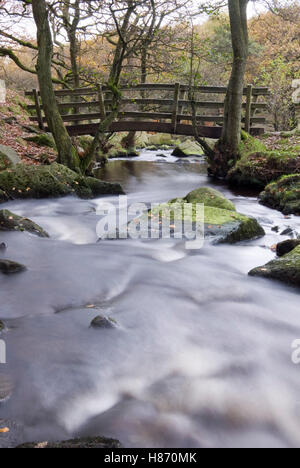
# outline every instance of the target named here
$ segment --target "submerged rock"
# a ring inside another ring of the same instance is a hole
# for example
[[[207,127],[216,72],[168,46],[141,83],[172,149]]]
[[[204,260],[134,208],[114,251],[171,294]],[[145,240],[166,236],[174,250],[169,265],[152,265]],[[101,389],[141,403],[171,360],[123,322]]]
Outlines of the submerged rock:
[[[12,199],[21,198],[44,198],[59,197],[74,194],[86,199],[105,194],[122,194],[124,193],[121,187],[118,183],[111,183],[105,182],[89,177],[83,177],[63,165],[54,163],[49,166],[26,166],[22,164],[16,165],[14,169],[9,169],[0,173],[0,201],[7,201],[8,197]],[[5,193],[5,199],[1,198],[3,193]]]
[[[26,271],[27,268],[23,265],[16,262],[4,259],[0,259],[0,272],[7,275],[12,274],[14,274]]]
[[[268,263],[266,265],[255,268],[249,272],[249,276],[254,276],[273,279],[278,280],[285,283],[296,286],[300,286],[300,245],[293,250],[287,254]]]
[[[115,328],[116,326],[116,321],[113,319],[109,317],[105,317],[100,315],[93,319],[90,326],[93,328],[104,328],[108,329]]]
[[[23,232],[25,231],[36,235],[40,237],[45,238],[49,237],[48,233],[45,231],[38,225],[29,219],[17,215],[7,210],[0,210],[0,231],[19,231]],[[1,250],[1,244],[0,247]]]
[[[201,156],[205,153],[204,152],[201,146],[197,143],[191,140],[187,140],[176,147],[173,152],[172,155],[178,157]]]
[[[46,441],[42,442],[27,443],[17,446],[16,448],[25,448],[47,449],[60,448],[64,449],[85,448],[103,448],[101,449],[110,448],[122,448],[121,444],[118,440],[101,437],[89,437],[85,438],[81,438],[64,441],[58,442],[50,442]]]
[[[5,243],[1,243],[0,246],[0,251],[4,251],[8,248],[7,247]]]
[[[300,240],[296,239],[291,239],[289,240],[288,240],[278,243],[276,247],[276,252],[278,257],[281,257],[285,255],[293,250],[298,246],[300,245]]]
[[[0,171],[5,170],[8,168],[12,167],[21,162],[21,161],[18,155],[15,150],[7,146],[1,145],[0,146]]]
[[[300,174],[296,174],[294,175],[284,176],[277,181],[270,184],[266,186],[264,191],[260,194],[259,198],[261,203],[274,209],[281,211],[286,215],[293,214],[300,215]]]

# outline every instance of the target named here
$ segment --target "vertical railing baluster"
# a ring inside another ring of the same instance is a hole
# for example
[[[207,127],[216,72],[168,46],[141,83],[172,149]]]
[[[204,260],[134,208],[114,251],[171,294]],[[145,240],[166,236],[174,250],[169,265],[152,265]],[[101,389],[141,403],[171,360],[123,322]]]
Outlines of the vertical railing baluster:
[[[44,126],[42,113],[39,101],[39,95],[37,89],[33,89],[33,94],[35,103],[36,111],[39,127],[42,130],[44,130]]]
[[[172,124],[173,134],[176,134],[177,124],[178,106],[179,102],[180,90],[180,83],[175,83],[174,96],[173,108],[172,115]]]
[[[247,87],[246,102],[245,124],[245,131],[248,133],[250,133],[251,125],[251,117],[252,97],[252,93],[253,89],[252,85],[248,85]]]

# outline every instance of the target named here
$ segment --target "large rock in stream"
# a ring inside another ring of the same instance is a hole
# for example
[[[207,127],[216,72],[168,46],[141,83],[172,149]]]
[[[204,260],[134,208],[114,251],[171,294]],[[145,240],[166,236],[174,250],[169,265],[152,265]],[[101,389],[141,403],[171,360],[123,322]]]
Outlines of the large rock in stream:
[[[64,166],[56,163],[49,166],[27,166],[23,164],[18,164],[13,168],[0,172],[0,202],[4,202],[8,199],[49,198],[54,198],[74,194],[83,199],[88,199],[103,195],[116,195],[124,193],[120,185],[121,184],[104,182],[92,177],[83,177]]]
[[[273,279],[292,285],[300,287],[300,246],[297,246],[296,248],[287,254],[279,258],[277,258],[263,266],[255,268],[249,272],[249,276],[254,276],[266,278]]]
[[[191,140],[188,140],[178,145],[174,150],[172,154],[173,156],[180,157],[202,156],[203,156],[204,152],[201,146],[196,142]]]
[[[48,238],[49,236],[47,232],[45,231],[38,225],[29,219],[17,215],[13,213],[8,210],[0,210],[0,231],[13,231],[28,232],[36,235],[43,238]]]
[[[264,191],[260,194],[259,198],[261,203],[267,206],[277,210],[282,211],[285,215],[292,214],[300,215],[300,174],[284,176],[277,181],[270,184],[265,187]]]
[[[187,234],[195,233],[199,226],[203,226],[203,220],[197,211],[197,204],[204,204],[204,235],[205,239],[210,239],[214,243],[236,243],[242,241],[254,239],[264,236],[265,232],[256,219],[244,215],[237,212],[233,203],[227,199],[218,191],[208,187],[203,187],[190,193],[185,197],[172,200],[166,203],[161,204],[129,223],[127,229],[130,233],[131,227],[140,226],[141,238],[151,238],[165,237],[158,235],[159,226],[163,225],[169,228],[169,232],[179,232],[181,235],[183,222],[184,222],[184,232],[183,238]]]
[[[23,265],[16,262],[5,259],[0,259],[0,272],[1,272],[6,275],[16,274],[19,273],[23,272],[27,270],[26,266]]]

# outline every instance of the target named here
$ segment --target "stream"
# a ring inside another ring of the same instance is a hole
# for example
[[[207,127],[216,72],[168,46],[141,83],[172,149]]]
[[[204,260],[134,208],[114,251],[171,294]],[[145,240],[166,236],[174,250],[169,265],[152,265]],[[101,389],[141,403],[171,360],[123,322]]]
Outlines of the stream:
[[[265,238],[236,245],[205,245],[200,251],[187,250],[181,240],[114,240],[97,242],[96,225],[103,200],[118,204],[118,197],[107,197],[88,201],[70,197],[52,200],[10,201],[5,207],[40,224],[51,235],[50,239],[42,239],[26,233],[1,233],[1,241],[9,246],[3,257],[25,264],[29,271],[15,276],[0,276],[0,317],[9,328],[1,337],[7,346],[7,365],[0,365],[0,374],[8,375],[13,383],[12,396],[6,401],[0,402],[0,419],[15,421],[23,428],[15,434],[15,443],[37,440],[59,440],[87,436],[102,435],[119,439],[125,447],[300,447],[300,367],[291,362],[292,342],[300,337],[299,291],[279,283],[246,276],[249,270],[274,258],[271,246],[289,237],[279,234],[289,226],[300,233],[300,218],[292,216],[288,219],[281,213],[260,205],[255,194],[234,192],[223,185],[214,183],[206,176],[206,164],[199,158],[178,161],[167,152],[144,151],[139,158],[113,161],[98,171],[98,176],[108,181],[120,181],[130,202],[161,202],[184,195],[202,185],[215,187],[236,204],[238,211],[257,218],[267,232]],[[110,316],[118,322],[118,327],[111,330],[89,328],[91,320],[99,314]],[[280,228],[278,233],[271,230],[276,226]]]

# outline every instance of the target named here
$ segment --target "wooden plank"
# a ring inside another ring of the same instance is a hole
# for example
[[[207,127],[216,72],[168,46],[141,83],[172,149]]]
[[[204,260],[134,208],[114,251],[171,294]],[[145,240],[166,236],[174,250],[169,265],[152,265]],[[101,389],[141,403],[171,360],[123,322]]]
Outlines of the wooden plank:
[[[172,129],[172,123],[146,122],[123,121],[121,122],[114,122],[109,128],[108,132],[139,131],[162,133],[171,133]],[[70,135],[70,136],[89,135],[93,135],[97,132],[98,124],[86,124],[84,125],[79,125],[66,127]],[[198,126],[199,136],[217,139],[221,137],[222,128],[219,127]],[[192,125],[178,124],[176,130],[176,135],[194,136],[194,129]],[[257,128],[255,127],[251,129],[251,134],[256,136],[264,133],[264,128]]]
[[[140,131],[163,133],[172,133],[173,128],[171,123],[152,122],[130,121],[122,121],[118,122],[113,122],[107,132]],[[87,124],[83,125],[79,125],[66,127],[71,136],[80,135],[94,135],[98,128],[98,124]],[[221,137],[221,127],[214,127],[198,126],[199,135],[204,137],[217,138]],[[194,136],[194,130],[192,125],[182,124],[177,124],[176,135]]]
[[[35,103],[34,107],[36,111],[37,119],[39,125],[39,129],[44,130],[43,118],[42,116],[41,107],[39,101],[39,97],[37,89],[33,89],[33,95]]]
[[[128,104],[147,105],[151,105],[172,106],[174,101],[169,99],[122,99],[121,104],[123,105]],[[91,107],[99,107],[99,100],[91,102],[81,102],[59,103],[58,105],[59,109],[66,109],[71,108],[75,106],[82,108]],[[224,102],[206,101],[198,101],[194,103],[198,107],[209,109],[220,109],[224,108]],[[268,105],[265,103],[256,103],[251,106],[255,109],[265,109]],[[189,106],[191,101],[187,100],[179,100],[178,103],[179,106]],[[29,110],[36,109],[36,105],[29,105],[28,108]],[[112,104],[112,100],[105,100],[105,105]],[[246,104],[243,104],[243,108],[246,108]],[[43,110],[43,105],[39,107]]]
[[[121,86],[120,90],[123,91],[146,90],[150,91],[152,90],[156,91],[161,90],[174,90],[175,84],[154,84],[148,83],[146,84],[131,86]],[[58,96],[68,96],[77,95],[82,96],[97,95],[97,88],[87,87],[89,88],[80,88],[72,90],[55,90],[55,94]],[[194,87],[193,89],[200,92],[210,94],[225,94],[228,88],[224,86],[200,86],[198,87]],[[270,95],[268,87],[253,87],[253,95],[257,95],[266,96]],[[188,91],[190,86],[186,85],[181,85],[181,89],[184,91]],[[110,92],[109,88],[106,86],[102,86],[103,92]],[[32,91],[26,91],[24,95],[33,97]],[[244,88],[243,93],[245,96],[247,93],[247,88]]]
[[[246,104],[245,123],[244,130],[248,133],[250,132],[251,120],[251,115],[252,97],[252,85],[248,85],[247,87]]]
[[[172,133],[175,134],[176,132],[177,120],[178,110],[178,106],[180,94],[180,83],[176,83],[175,85],[174,94],[174,100],[173,104],[172,117],[171,121],[173,129]]]
[[[171,113],[163,113],[137,112],[131,111],[133,112],[120,112],[118,116],[119,119],[131,118],[142,119],[148,119],[155,120],[164,119],[169,120],[173,117]],[[62,120],[65,122],[95,120],[101,120],[101,115],[98,111],[97,113],[71,114],[62,115]],[[208,116],[197,116],[197,121],[202,122],[210,122],[223,123],[223,116],[214,116],[210,115]],[[193,115],[178,114],[177,117],[177,121],[193,121]],[[251,123],[263,123],[266,121],[265,117],[251,117]],[[29,119],[36,122],[39,119],[35,116],[31,116]],[[46,118],[43,118],[43,121],[46,122]]]

